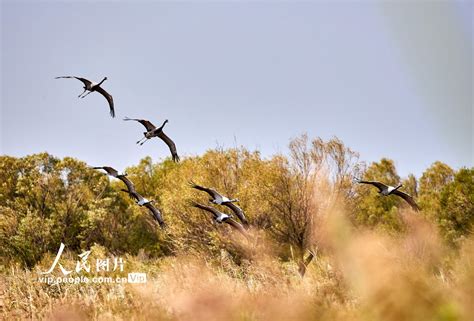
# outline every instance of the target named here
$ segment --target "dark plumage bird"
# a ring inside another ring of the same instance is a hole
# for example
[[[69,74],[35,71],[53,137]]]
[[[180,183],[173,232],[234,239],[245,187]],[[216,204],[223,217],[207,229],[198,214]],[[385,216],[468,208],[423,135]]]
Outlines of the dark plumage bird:
[[[135,191],[131,191],[123,189],[121,189],[121,191],[128,193],[131,198],[135,199],[137,205],[142,206],[143,206],[154,201],[150,200],[149,200],[143,197],[142,195]]]
[[[116,178],[118,178],[120,176],[125,176],[128,174],[124,173],[120,173],[115,169],[109,166],[104,166],[100,167],[91,167],[94,169],[102,169],[106,171],[108,175],[112,176]]]
[[[356,182],[362,184],[367,184],[372,185],[378,188],[378,192],[384,196],[393,195],[391,194],[396,195],[404,199],[414,210],[419,211],[420,207],[417,205],[412,196],[399,190],[400,187],[402,187],[402,184],[400,184],[395,187],[376,181],[366,181],[358,179],[355,179]]]
[[[229,199],[228,197],[224,196],[218,192],[214,189],[201,186],[191,181],[190,183],[191,187],[205,192],[209,194],[209,195],[213,198],[209,201],[215,204],[222,205],[225,203],[229,203],[236,202],[239,200],[237,199]]]
[[[190,183],[191,187],[196,189],[208,193],[212,198],[208,200],[212,203],[229,207],[235,214],[244,225],[248,226],[249,224],[242,209],[238,206],[233,203],[238,201],[238,199],[229,199],[228,197],[224,196],[218,192],[214,189],[201,186],[191,181]]]
[[[233,219],[231,215],[224,213],[223,213],[212,207],[204,205],[197,203],[193,203],[193,206],[209,212],[213,214],[213,216],[214,220],[218,223],[227,223],[233,228],[237,230],[241,233],[245,235],[246,235],[246,231],[244,227],[239,223]]]
[[[149,202],[143,205],[146,207],[147,207],[152,214],[155,219],[159,224],[161,228],[165,228],[166,227],[166,223],[164,221],[162,217],[161,211],[152,204],[152,202]]]
[[[84,78],[73,76],[58,76],[60,77],[55,77],[55,79],[66,78],[74,78],[81,81],[84,85],[83,89],[85,90],[77,97],[81,98],[85,97],[92,92],[96,91],[102,95],[107,99],[109,106],[110,112],[110,116],[115,117],[114,103],[113,98],[110,94],[101,87],[101,85],[106,79],[107,81],[107,77],[105,77],[98,83],[96,83]],[[89,91],[85,94],[83,94],[87,91]]]
[[[137,205],[146,207],[151,213],[153,217],[159,224],[161,228],[165,228],[167,226],[166,225],[162,217],[160,210],[153,205],[154,201],[155,200],[149,200],[145,198],[137,192],[135,191],[131,192],[127,190],[123,189],[121,191],[128,193],[130,196],[136,200]]]
[[[144,137],[135,143],[142,145],[147,141],[153,137],[157,137],[164,141],[168,146],[170,150],[172,157],[173,161],[178,162],[180,159],[178,155],[175,143],[163,132],[163,127],[169,122],[166,119],[161,126],[157,127],[147,120],[141,119],[133,119],[126,117],[123,119],[126,121],[136,121],[140,123],[145,127],[147,131],[143,133]]]
[[[93,167],[93,169],[102,169],[106,171],[109,175],[119,179],[127,185],[127,190],[121,188],[121,191],[128,193],[131,197],[135,199],[137,204],[140,206],[144,206],[148,208],[155,220],[159,223],[160,227],[165,228],[166,226],[161,213],[152,203],[155,201],[149,200],[140,195],[136,190],[134,184],[125,176],[128,174],[124,173],[120,174],[117,170],[111,167],[107,166],[101,167]]]
[[[123,182],[124,182],[127,187],[129,194],[130,194],[136,193],[135,187],[133,183],[126,177],[128,175],[125,173],[120,173],[116,170],[113,168],[108,166],[105,166],[101,167],[93,167],[93,169],[102,169],[106,171],[108,175],[119,179]]]

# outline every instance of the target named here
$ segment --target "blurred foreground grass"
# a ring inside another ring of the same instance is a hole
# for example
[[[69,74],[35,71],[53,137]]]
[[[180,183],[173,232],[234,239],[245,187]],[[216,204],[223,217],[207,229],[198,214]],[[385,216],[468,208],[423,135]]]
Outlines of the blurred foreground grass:
[[[388,320],[392,321],[409,320],[474,320],[474,239],[465,239],[457,252],[444,246],[431,224],[412,213],[406,213],[403,218],[409,227],[402,235],[388,236],[379,232],[354,229],[337,213],[330,216],[321,229],[319,255],[311,264],[304,278],[299,277],[296,264],[282,261],[272,254],[271,247],[241,244],[258,250],[237,265],[223,248],[219,258],[211,258],[201,254],[183,253],[160,259],[149,259],[144,253],[137,256],[123,256],[126,262],[124,274],[131,271],[147,273],[147,284],[73,284],[47,285],[37,281],[38,273],[48,269],[55,256],[46,256],[31,271],[15,265],[3,266],[1,272],[2,316],[5,320],[20,319],[83,320]],[[107,253],[105,248],[94,245],[90,259]],[[71,267],[75,260],[71,252],[62,261]]]

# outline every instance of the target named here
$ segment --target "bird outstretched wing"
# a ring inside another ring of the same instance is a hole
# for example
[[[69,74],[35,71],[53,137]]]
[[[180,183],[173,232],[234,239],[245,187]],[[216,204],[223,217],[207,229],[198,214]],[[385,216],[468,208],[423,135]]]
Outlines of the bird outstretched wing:
[[[358,183],[363,184],[368,184],[372,185],[376,187],[381,191],[387,188],[388,186],[380,182],[376,181],[367,181],[358,179],[354,180]]]
[[[166,225],[162,217],[162,212],[151,203],[147,203],[147,204],[143,205],[148,208],[157,222],[158,222],[161,228],[165,228],[166,226]]]
[[[203,191],[209,194],[214,199],[218,198],[223,196],[214,189],[205,187],[198,185],[192,181],[189,182],[189,183],[191,187],[198,190]]]
[[[237,230],[244,235],[247,236],[247,234],[245,228],[239,223],[230,217],[226,219],[222,222],[229,224],[233,228]],[[216,209],[212,207],[208,206],[198,203],[194,202],[192,205],[197,208],[199,208],[209,212],[213,214],[214,218],[215,219],[220,216],[221,213]]]
[[[147,207],[150,211],[153,217],[159,224],[162,228],[163,228],[167,227],[162,217],[162,215],[159,209],[154,206],[151,202],[149,202],[142,205],[143,206]],[[121,189],[121,191],[128,193],[131,198],[136,200],[138,202],[145,199],[139,193],[135,191],[131,191],[123,189]]]
[[[398,195],[399,196],[405,200],[414,210],[419,211],[420,209],[420,208],[417,204],[413,198],[413,197],[406,193],[398,190],[395,190],[392,194]]]
[[[156,129],[156,126],[151,123],[150,121],[142,119],[134,119],[126,117],[125,116],[124,121],[130,121],[130,120],[139,122],[140,123],[145,127],[147,131],[152,131]]]
[[[102,169],[106,171],[108,175],[110,175],[114,177],[117,177],[119,174],[117,170],[109,166],[104,166],[100,167],[91,167],[94,169]]]
[[[173,161],[178,162],[179,162],[180,159],[177,153],[177,151],[175,143],[162,131],[161,130],[158,134],[158,137],[164,141],[168,146],[170,150],[172,157]]]
[[[93,83],[89,80],[84,78],[73,76],[57,76],[59,77],[55,77],[55,79],[67,78],[69,79],[73,78],[79,80],[84,83],[85,86],[89,88],[92,84]]]
[[[218,210],[212,207],[208,206],[198,203],[194,202],[192,205],[197,208],[199,208],[203,210],[207,211],[213,214],[214,219],[217,219],[215,218],[219,217],[220,213]]]
[[[229,218],[224,221],[224,222],[228,224],[233,228],[240,232],[241,233],[245,236],[247,236],[247,232],[243,226],[239,223],[233,219],[231,218]]]
[[[129,194],[129,196],[137,202],[137,203],[143,200],[144,200],[143,196],[134,190],[131,191],[127,189],[121,189],[121,191],[122,191]]]
[[[128,191],[131,194],[129,195],[134,195],[134,193],[137,193],[134,185],[127,177],[123,176],[120,176],[116,178],[118,178],[123,182],[124,182],[127,187]]]
[[[232,202],[226,202],[222,204],[228,207],[232,210],[242,223],[244,226],[248,226],[249,225],[248,220],[247,220],[243,211],[240,207],[236,205]]]
[[[134,184],[124,175],[119,175],[118,171],[115,169],[109,166],[104,166],[102,167],[93,167],[93,169],[102,169],[106,171],[109,175],[119,179],[123,182],[124,182],[127,187],[128,191],[126,190],[122,190],[126,192],[127,192],[132,196],[137,199],[138,202],[139,198],[135,195],[139,195],[136,191]]]
[[[98,88],[94,89],[101,94],[107,99],[109,106],[110,111],[110,115],[113,117],[115,117],[114,103],[113,98],[108,92],[101,87],[99,86],[96,87]]]

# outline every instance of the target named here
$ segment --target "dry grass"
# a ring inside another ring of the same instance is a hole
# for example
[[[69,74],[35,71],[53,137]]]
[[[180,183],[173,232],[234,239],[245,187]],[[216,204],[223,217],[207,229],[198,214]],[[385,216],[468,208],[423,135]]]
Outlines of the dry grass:
[[[251,254],[237,266],[224,249],[220,258],[210,260],[204,256],[185,254],[156,261],[147,260],[144,256],[126,257],[126,271],[146,272],[149,280],[145,285],[87,284],[51,286],[37,282],[38,271],[45,270],[52,258],[48,257],[32,271],[13,266],[3,267],[1,285],[1,306],[3,319],[102,320],[344,320],[474,320],[474,239],[466,240],[459,252],[453,253],[444,247],[433,227],[413,213],[401,213],[408,227],[404,234],[392,237],[371,231],[356,231],[348,225],[340,211],[334,210],[321,221],[318,240],[322,254],[310,266],[304,280],[298,276],[296,264],[279,261],[269,247],[242,240],[239,247]],[[104,254],[104,248],[92,248],[95,255]]]

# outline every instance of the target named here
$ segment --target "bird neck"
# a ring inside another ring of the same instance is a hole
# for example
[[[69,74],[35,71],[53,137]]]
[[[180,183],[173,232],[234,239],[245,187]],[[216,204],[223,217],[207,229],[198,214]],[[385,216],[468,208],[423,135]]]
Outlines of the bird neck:
[[[166,124],[167,124],[168,120],[165,120],[161,126],[160,125],[159,130],[162,130]]]
[[[100,86],[107,78],[108,77],[104,77],[98,84],[97,86]]]

